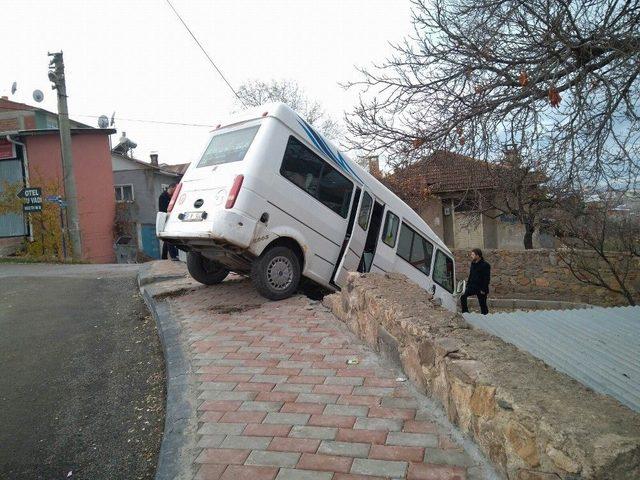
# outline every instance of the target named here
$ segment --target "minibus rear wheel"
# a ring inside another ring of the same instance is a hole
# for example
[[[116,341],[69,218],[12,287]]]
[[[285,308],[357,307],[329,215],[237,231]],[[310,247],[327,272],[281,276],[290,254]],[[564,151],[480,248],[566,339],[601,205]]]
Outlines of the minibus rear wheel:
[[[300,261],[295,252],[284,246],[276,246],[267,250],[257,259],[253,262],[251,272],[251,278],[255,288],[261,295],[271,300],[281,300],[292,296],[297,290],[301,279]]]
[[[189,273],[196,281],[206,285],[212,285],[220,283],[226,278],[230,271],[228,270],[218,263],[205,257],[198,253],[192,252],[187,252],[187,265]]]

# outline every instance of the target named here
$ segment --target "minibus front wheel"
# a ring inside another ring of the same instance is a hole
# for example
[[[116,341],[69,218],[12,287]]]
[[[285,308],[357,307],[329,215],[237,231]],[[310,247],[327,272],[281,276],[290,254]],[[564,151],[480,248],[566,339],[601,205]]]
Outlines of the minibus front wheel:
[[[187,267],[190,275],[197,281],[206,285],[212,285],[220,283],[226,278],[230,271],[228,270],[218,263],[205,257],[198,253],[192,252],[187,252]]]
[[[251,278],[254,286],[259,293],[266,298],[272,300],[280,300],[285,299],[291,296],[297,291],[300,281],[301,276],[300,261],[297,255],[290,248],[283,246],[276,246],[267,250],[258,258],[252,263]]]

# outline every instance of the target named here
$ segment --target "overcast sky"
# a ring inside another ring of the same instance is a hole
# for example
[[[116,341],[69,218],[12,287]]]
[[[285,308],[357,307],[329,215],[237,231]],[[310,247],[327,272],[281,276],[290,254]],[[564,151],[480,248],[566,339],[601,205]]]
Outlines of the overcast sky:
[[[117,138],[123,131],[139,145],[134,156],[147,160],[150,151],[159,151],[160,161],[173,164],[192,161],[200,156],[210,129],[201,127],[153,124],[128,120],[135,119],[215,125],[236,107],[233,94],[217,74],[164,0],[113,1],[97,0],[68,0],[58,1],[0,0],[4,20],[0,33],[3,56],[0,71],[0,95],[8,95],[12,100],[33,104],[33,89],[43,90],[46,99],[38,106],[56,112],[56,99],[47,77],[48,51],[63,51],[66,66],[70,116],[95,127],[98,119],[82,115],[110,115],[115,111]],[[291,79],[296,81],[335,118],[341,118],[354,104],[357,92],[344,90],[337,83],[359,78],[354,66],[366,66],[387,56],[391,50],[387,43],[401,40],[410,30],[409,0],[172,0],[173,4],[234,87],[249,79]],[[14,80],[19,88],[14,96],[9,93]]]

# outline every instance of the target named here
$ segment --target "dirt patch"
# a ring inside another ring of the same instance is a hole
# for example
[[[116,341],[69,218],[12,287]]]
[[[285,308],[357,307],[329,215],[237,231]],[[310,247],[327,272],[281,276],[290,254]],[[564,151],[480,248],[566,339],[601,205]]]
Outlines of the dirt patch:
[[[248,304],[244,305],[215,305],[208,308],[208,310],[215,313],[224,314],[240,313],[259,308],[263,305],[260,304]]]
[[[196,288],[187,287],[183,288],[180,288],[156,294],[154,298],[159,301],[167,299],[180,297],[188,294],[198,289]]]

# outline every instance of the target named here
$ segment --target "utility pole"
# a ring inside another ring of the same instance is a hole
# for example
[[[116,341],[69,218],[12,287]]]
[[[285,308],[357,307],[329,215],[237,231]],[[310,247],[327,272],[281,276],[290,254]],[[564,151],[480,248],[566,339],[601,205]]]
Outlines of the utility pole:
[[[70,128],[67,101],[66,84],[64,71],[63,52],[47,53],[52,58],[49,65],[48,77],[53,84],[52,89],[57,90],[58,110],[58,125],[60,137],[62,161],[62,166],[66,205],[67,227],[72,248],[73,259],[82,259],[82,251],[76,186],[73,165]]]

